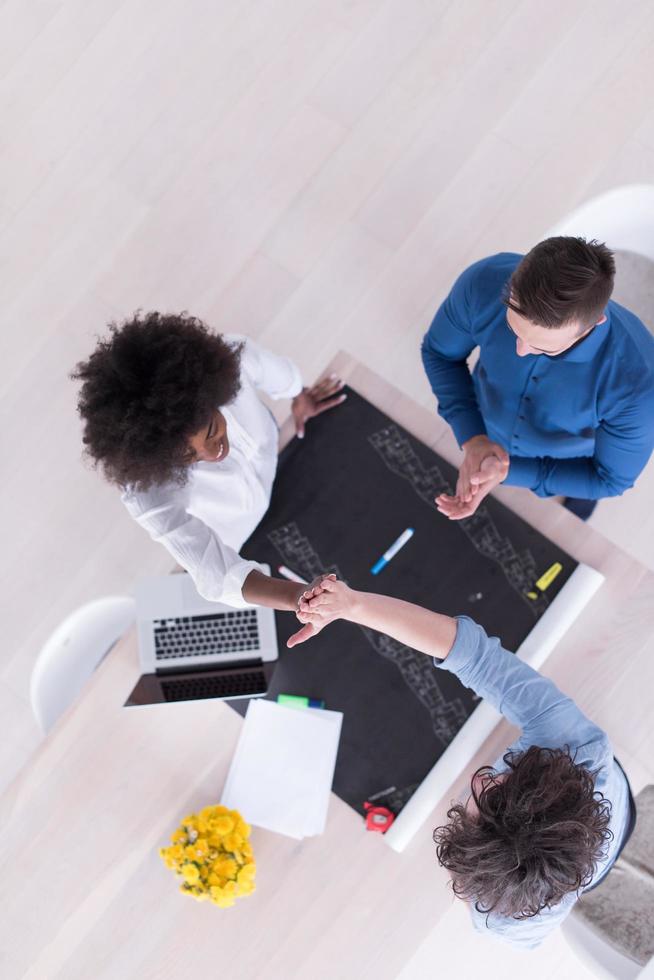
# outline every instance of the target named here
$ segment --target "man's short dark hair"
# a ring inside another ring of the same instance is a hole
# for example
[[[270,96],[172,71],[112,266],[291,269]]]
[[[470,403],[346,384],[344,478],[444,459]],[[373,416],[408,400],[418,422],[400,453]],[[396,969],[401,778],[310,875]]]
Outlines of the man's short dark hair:
[[[612,836],[609,830],[610,804],[595,788],[594,774],[584,767],[576,764],[567,749],[549,749],[533,746],[521,753],[507,753],[504,759],[508,772],[497,773],[489,766],[480,768],[472,779],[472,795],[478,811],[461,803],[452,806],[447,814],[450,822],[434,831],[438,860],[450,873],[455,895],[471,902],[480,913],[494,912],[517,919],[533,917],[544,909],[557,905],[567,894],[584,887],[590,882]]]
[[[208,424],[215,409],[232,402],[239,390],[241,345],[228,344],[220,335],[211,333],[202,321],[186,314],[171,315],[155,312],[139,313],[120,324],[110,323],[108,337],[99,341],[89,359],[79,363],[71,377],[82,382],[77,409],[84,423],[83,439],[88,457],[101,468],[106,478],[121,487],[130,485],[139,491],[170,481],[185,483],[188,465],[195,459],[188,438]]]
[[[558,328],[575,321],[581,323],[582,333],[600,320],[613,291],[615,268],[613,253],[606,245],[593,240],[589,242],[580,237],[559,236],[546,239],[532,248],[515,269],[507,285],[503,299],[507,306],[533,323],[543,327]]]

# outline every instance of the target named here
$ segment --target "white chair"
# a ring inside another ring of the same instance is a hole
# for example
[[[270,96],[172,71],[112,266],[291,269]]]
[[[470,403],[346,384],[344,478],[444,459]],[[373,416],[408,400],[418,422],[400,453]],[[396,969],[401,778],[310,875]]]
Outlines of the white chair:
[[[551,228],[544,237],[559,235],[574,235],[604,241],[610,248],[637,253],[654,261],[654,184],[634,184],[616,188],[594,198],[582,205]]]
[[[616,254],[616,284],[612,298],[634,312],[650,329],[654,331],[654,185],[639,184],[619,187],[596,197],[582,205],[551,228],[544,237],[559,235],[574,235],[605,242]],[[596,901],[600,889],[580,901],[563,925],[563,935],[578,957],[595,976],[615,980],[631,980],[639,975],[642,965],[617,948],[617,942],[609,943],[601,929],[593,928],[583,906]],[[619,884],[620,869],[616,869],[600,888],[612,890]],[[625,852],[634,847],[633,838]],[[617,909],[623,907],[624,903],[616,902]]]
[[[544,237],[559,235],[574,235],[605,242],[615,253],[616,279],[612,298],[637,315],[650,330],[654,331],[654,185],[639,184],[620,187],[600,195],[582,205],[551,228]]]
[[[565,940],[580,962],[584,964],[589,972],[600,980],[636,980],[641,971],[642,967],[611,946],[581,918],[571,914],[564,922],[562,929]]]
[[[595,976],[612,980],[631,980],[637,976],[654,953],[654,784],[643,788],[636,797],[637,821],[632,835],[608,876],[597,888],[582,896],[562,925],[563,935],[574,952]]]
[[[135,599],[124,596],[109,596],[87,603],[69,615],[54,631],[41,650],[31,675],[30,698],[33,712],[41,728],[46,734],[78,695],[86,682],[116,642],[135,620]]]

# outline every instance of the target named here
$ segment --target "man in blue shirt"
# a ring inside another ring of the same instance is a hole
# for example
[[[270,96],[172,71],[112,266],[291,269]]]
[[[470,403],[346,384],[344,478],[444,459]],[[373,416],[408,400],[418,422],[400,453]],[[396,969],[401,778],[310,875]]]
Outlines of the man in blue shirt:
[[[635,823],[635,809],[626,777],[615,759],[608,736],[550,681],[502,647],[498,638],[489,638],[483,628],[465,616],[452,618],[392,597],[354,591],[330,574],[301,596],[298,618],[305,626],[288,641],[289,647],[305,641],[339,617],[387,634],[415,650],[433,657],[437,667],[454,673],[463,683],[496,708],[522,732],[504,756],[472,773],[469,798],[451,805],[447,824],[434,831],[438,860],[450,873],[455,895],[469,902],[474,928],[519,946],[531,949],[564,920],[583,891],[598,884],[613,866]]]
[[[632,486],[648,460],[654,445],[654,338],[635,315],[611,300],[615,270],[612,252],[604,245],[571,237],[554,237],[537,244],[526,256],[505,252],[477,262],[462,273],[436,315],[421,345],[423,362],[442,417],[449,422],[464,454],[455,493],[437,498],[438,509],[452,520],[470,516],[485,496],[501,482],[529,488],[540,496],[564,495],[567,507],[583,519],[589,516],[598,498],[620,494]],[[471,376],[466,359],[479,346],[479,360]]]

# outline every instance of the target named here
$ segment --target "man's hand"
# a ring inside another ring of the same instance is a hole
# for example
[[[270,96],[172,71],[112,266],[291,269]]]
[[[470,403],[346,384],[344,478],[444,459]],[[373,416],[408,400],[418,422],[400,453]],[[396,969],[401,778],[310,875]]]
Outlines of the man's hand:
[[[290,648],[315,636],[330,622],[339,617],[335,615],[328,618],[324,609],[319,613],[318,609],[311,607],[311,603],[315,601],[336,583],[336,577],[333,573],[328,575],[321,575],[311,583],[310,587],[300,595],[296,614],[298,621],[304,624],[303,628],[289,638],[286,645]],[[342,582],[337,585],[344,585]]]
[[[478,477],[480,473],[482,463],[488,456],[495,456],[501,463],[505,464],[507,474],[509,463],[509,455],[500,445],[492,441],[485,435],[477,435],[463,443],[464,458],[460,468],[455,493],[462,503],[470,503],[476,492],[481,480],[473,480],[473,476]]]
[[[346,394],[339,394],[345,383],[333,374],[309,388],[303,388],[302,392],[293,399],[291,408],[295,423],[297,438],[304,438],[305,424],[311,418],[342,403],[346,398]]]
[[[458,520],[470,517],[476,510],[484,498],[498,485],[505,479],[508,472],[508,463],[501,462],[496,456],[490,455],[483,460],[478,471],[470,476],[472,491],[469,500],[464,500],[458,493],[454,496],[443,494],[436,498],[437,509],[451,520]]]

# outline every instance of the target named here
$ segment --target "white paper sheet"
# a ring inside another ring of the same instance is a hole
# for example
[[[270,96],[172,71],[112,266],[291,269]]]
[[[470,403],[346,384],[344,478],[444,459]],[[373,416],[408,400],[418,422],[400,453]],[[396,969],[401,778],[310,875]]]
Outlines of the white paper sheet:
[[[297,709],[262,700],[251,700],[222,795],[222,804],[237,809],[248,823],[299,839],[324,832],[342,722],[342,713],[320,709]]]

